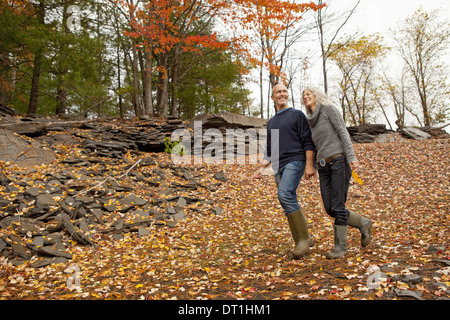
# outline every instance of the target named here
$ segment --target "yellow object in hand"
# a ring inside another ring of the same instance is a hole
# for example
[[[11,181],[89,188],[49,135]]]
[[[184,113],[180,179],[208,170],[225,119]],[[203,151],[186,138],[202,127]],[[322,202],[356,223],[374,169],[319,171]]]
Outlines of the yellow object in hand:
[[[352,172],[352,176],[355,180],[355,181],[361,185],[363,185],[363,182],[361,178],[353,171]]]

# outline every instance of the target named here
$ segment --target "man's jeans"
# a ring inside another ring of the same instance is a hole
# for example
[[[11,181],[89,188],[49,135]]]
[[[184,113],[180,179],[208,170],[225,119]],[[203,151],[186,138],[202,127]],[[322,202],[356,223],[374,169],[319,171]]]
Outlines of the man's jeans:
[[[284,210],[286,216],[291,213],[298,211],[300,208],[297,198],[297,194],[296,191],[299,185],[301,180],[304,173],[306,163],[303,161],[293,161],[280,168],[275,175],[275,179],[278,190],[278,198],[280,203]]]
[[[324,167],[318,167],[321,194],[325,210],[329,216],[335,218],[335,225],[347,225],[347,220],[349,215],[349,211],[345,207],[349,185],[350,178],[352,173],[351,168],[345,156],[342,156],[330,162]]]

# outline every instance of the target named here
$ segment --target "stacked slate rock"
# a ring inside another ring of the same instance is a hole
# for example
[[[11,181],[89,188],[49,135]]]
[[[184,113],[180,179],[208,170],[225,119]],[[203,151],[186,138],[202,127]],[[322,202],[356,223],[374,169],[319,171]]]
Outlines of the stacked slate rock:
[[[66,139],[72,142],[77,141],[75,138],[81,138],[85,148],[98,153],[99,156],[108,156],[118,157],[128,150],[133,150],[147,152],[163,152],[165,147],[165,139],[170,137],[174,130],[186,128],[188,125],[179,119],[167,119],[163,120],[155,118],[143,117],[129,121],[113,118],[109,121],[107,119],[87,121],[83,119],[66,121],[61,119],[38,117],[29,117],[13,118],[9,116],[2,119],[5,121],[0,121],[0,129],[8,130],[49,144],[50,145],[59,142],[58,139]],[[50,135],[49,132],[60,132],[60,135]]]
[[[375,142],[379,135],[387,133],[386,126],[383,124],[369,124],[353,127],[348,127],[347,129],[353,141],[357,143],[370,143]]]
[[[407,127],[394,131],[386,129],[386,125],[382,124],[367,124],[353,127],[348,127],[347,129],[354,143],[374,143],[395,142],[407,139],[419,140],[432,139],[446,139],[450,138],[450,135],[441,128],[425,127],[421,128],[413,127]]]
[[[175,130],[187,127],[181,120],[175,119],[173,120],[167,120],[161,123],[150,121],[140,121],[133,125],[127,126],[126,129],[122,128],[117,128],[100,124],[86,123],[81,125],[80,128],[86,131],[79,133],[75,133],[75,136],[85,139],[83,143],[84,149],[88,149],[100,156],[108,156],[119,157],[124,153],[130,150],[136,150],[146,152],[163,152],[165,147],[165,139],[170,137],[171,133]]]
[[[191,150],[191,154],[196,155],[202,155],[205,159],[209,156],[221,160],[225,160],[227,155],[231,155],[235,158],[243,156],[251,156],[260,153],[264,153],[266,144],[267,132],[266,128],[267,120],[243,115],[228,113],[220,114],[204,114],[194,117],[189,122],[189,128],[192,129]]]
[[[117,241],[130,233],[144,236],[150,233],[151,228],[176,227],[177,222],[195,214],[220,214],[224,211],[216,205],[216,201],[206,199],[202,196],[215,191],[228,180],[223,171],[215,172],[199,168],[191,168],[159,163],[154,156],[143,157],[133,164],[123,159],[119,160],[94,157],[88,155],[78,158],[64,158],[56,168],[61,168],[56,172],[42,174],[35,168],[19,170],[4,170],[0,177],[1,186],[8,198],[0,196],[0,254],[16,265],[29,261],[31,266],[40,267],[53,263],[60,263],[72,259],[70,249],[73,245],[90,246],[97,246],[99,238],[109,241]],[[112,172],[109,167],[112,161],[118,162],[118,172]]]

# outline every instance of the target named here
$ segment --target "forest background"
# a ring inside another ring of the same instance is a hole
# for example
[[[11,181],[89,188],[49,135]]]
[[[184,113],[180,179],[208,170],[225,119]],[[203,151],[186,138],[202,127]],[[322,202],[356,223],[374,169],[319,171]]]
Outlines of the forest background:
[[[93,117],[110,116],[131,117],[145,115],[188,119],[198,114],[230,112],[269,118],[274,113],[270,98],[271,87],[279,81],[289,85],[292,106],[300,108],[300,92],[305,85],[312,84],[322,87],[341,110],[348,125],[385,122],[391,130],[408,125],[447,127],[449,116],[448,56],[450,30],[445,5],[433,11],[418,6],[411,15],[395,23],[387,39],[376,33],[365,33],[368,25],[389,24],[384,20],[395,7],[370,7],[366,0],[309,2],[282,0],[157,0],[0,0],[0,102],[26,114]],[[357,20],[361,12],[367,14],[365,21]]]

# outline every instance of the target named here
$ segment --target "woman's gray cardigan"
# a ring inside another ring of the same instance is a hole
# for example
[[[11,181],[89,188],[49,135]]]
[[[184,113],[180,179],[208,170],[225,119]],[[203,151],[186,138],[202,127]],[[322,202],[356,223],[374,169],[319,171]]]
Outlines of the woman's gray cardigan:
[[[337,109],[337,108],[332,105],[325,105],[319,104],[313,113],[307,112],[307,119],[310,126],[313,141],[317,150],[317,161],[328,158],[336,154],[342,153],[346,155],[348,162],[356,161],[357,159],[355,155],[351,139],[342,116]]]

